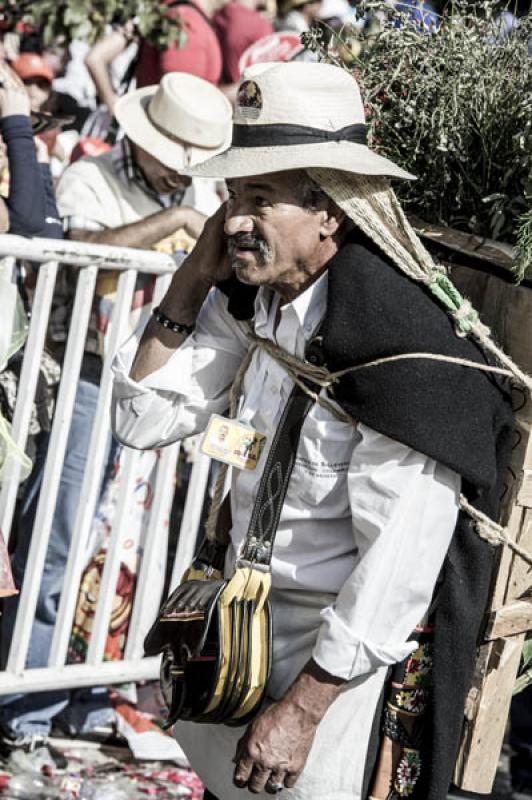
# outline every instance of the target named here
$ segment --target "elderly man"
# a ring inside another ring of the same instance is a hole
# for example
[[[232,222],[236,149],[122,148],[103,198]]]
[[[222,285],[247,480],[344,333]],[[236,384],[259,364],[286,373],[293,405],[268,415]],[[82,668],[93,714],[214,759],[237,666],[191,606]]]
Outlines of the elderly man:
[[[255,66],[245,73],[238,95],[231,148],[192,171],[227,179],[229,201],[208,221],[196,247],[179,270],[154,318],[120,350],[115,361],[114,427],[119,439],[136,448],[157,447],[204,429],[212,414],[226,415],[233,382],[239,390],[237,421],[266,440],[256,468],[232,469],[230,498],[232,517],[226,575],[248,554],[254,516],[276,501],[277,489],[264,498],[263,489],[286,459],[281,450],[291,449],[291,462],[282,475],[284,499],[270,533],[274,659],[266,689],[267,703],[246,728],[178,721],[175,734],[210,791],[221,800],[237,800],[241,787],[300,800],[385,800],[406,796],[444,800],[451,777],[478,632],[489,584],[492,553],[459,510],[461,492],[489,514],[497,514],[501,458],[512,425],[508,396],[500,382],[482,371],[487,357],[471,339],[457,336],[451,320],[427,287],[446,284],[404,217],[385,176],[412,177],[367,147],[363,107],[355,80],[329,64],[291,64]],[[309,362],[329,378],[302,413],[299,440],[279,434],[293,410],[293,394],[309,377]],[[456,325],[475,325],[462,308]]]

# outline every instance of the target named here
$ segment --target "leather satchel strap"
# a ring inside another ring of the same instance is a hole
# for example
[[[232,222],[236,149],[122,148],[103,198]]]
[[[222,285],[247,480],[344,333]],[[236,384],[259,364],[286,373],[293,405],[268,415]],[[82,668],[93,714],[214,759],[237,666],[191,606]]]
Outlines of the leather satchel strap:
[[[239,560],[269,567],[279,520],[295,460],[302,427],[305,419],[314,401],[297,383],[289,396],[273,439],[259,485],[247,533],[244,548]],[[315,336],[307,345],[305,358],[315,365],[323,360],[321,353],[321,336]],[[306,379],[306,386],[318,395],[322,387]]]

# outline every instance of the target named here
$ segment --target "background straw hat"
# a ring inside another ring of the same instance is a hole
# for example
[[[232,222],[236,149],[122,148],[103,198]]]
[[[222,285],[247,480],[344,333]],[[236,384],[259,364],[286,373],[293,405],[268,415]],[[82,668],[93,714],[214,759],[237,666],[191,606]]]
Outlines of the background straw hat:
[[[292,169],[320,167],[367,175],[382,175],[410,179],[414,177],[389,160],[370,150],[366,143],[366,130],[364,110],[358,85],[353,77],[342,68],[320,63],[291,62],[287,63],[264,63],[251,66],[243,73],[237,97],[231,148],[195,168],[184,170],[191,175],[228,178],[268,173]]]
[[[128,138],[165,165],[176,170],[198,163],[226,148],[230,142],[232,109],[230,103],[224,95],[210,83],[196,76],[186,73],[173,72],[165,75],[159,84],[129,92],[119,99],[115,107],[115,116]]]

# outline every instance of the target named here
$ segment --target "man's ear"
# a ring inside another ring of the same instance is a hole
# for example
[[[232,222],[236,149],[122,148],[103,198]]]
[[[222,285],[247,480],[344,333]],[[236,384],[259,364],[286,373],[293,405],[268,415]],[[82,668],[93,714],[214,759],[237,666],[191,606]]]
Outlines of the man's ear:
[[[321,211],[322,219],[320,226],[320,237],[322,240],[336,235],[339,231],[346,218],[346,214],[335,204],[331,201],[329,201],[326,208]]]

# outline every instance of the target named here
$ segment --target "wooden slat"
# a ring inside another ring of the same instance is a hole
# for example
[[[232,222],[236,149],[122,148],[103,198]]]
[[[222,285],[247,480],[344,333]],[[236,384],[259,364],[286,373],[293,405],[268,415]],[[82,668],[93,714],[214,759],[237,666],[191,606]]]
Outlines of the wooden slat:
[[[511,246],[502,242],[491,240],[485,238],[444,226],[426,222],[413,215],[409,215],[409,220],[420,237],[442,244],[451,249],[469,256],[473,256],[496,266],[508,270],[511,274],[514,263],[514,251]]]
[[[532,585],[532,567],[522,559],[514,557],[514,563],[509,581],[506,599],[507,603],[520,598],[526,594],[530,593]],[[529,551],[532,551],[532,510],[527,510],[524,516],[519,543]]]
[[[532,599],[517,601],[490,613],[484,637],[485,641],[491,641],[503,637],[508,637],[527,632],[532,629]]]
[[[508,639],[500,639],[482,648],[479,659],[486,665],[483,674],[478,674],[479,682],[470,692],[462,743],[457,761],[454,781],[462,790],[484,794],[491,793],[497,769],[509,711],[513,688],[520,660],[524,635]]]
[[[491,792],[504,737],[515,680],[519,667],[525,628],[530,626],[529,601],[522,605],[524,593],[530,589],[532,570],[507,547],[500,548],[484,637],[490,640],[479,648],[474,681],[466,703],[464,731],[455,772],[455,783],[464,790],[482,794]],[[491,275],[487,276],[462,268],[453,271],[453,278],[473,302],[501,345],[525,371],[532,373],[532,350],[530,346],[532,298],[529,288],[512,286]],[[522,408],[522,394],[516,393],[516,438],[511,461],[511,471],[500,522],[507,527],[510,536],[528,549],[532,549],[532,404],[529,399]],[[489,259],[492,264],[497,262],[497,254],[493,251]],[[486,258],[481,247],[476,254]],[[456,249],[461,250],[462,244],[458,243]]]

